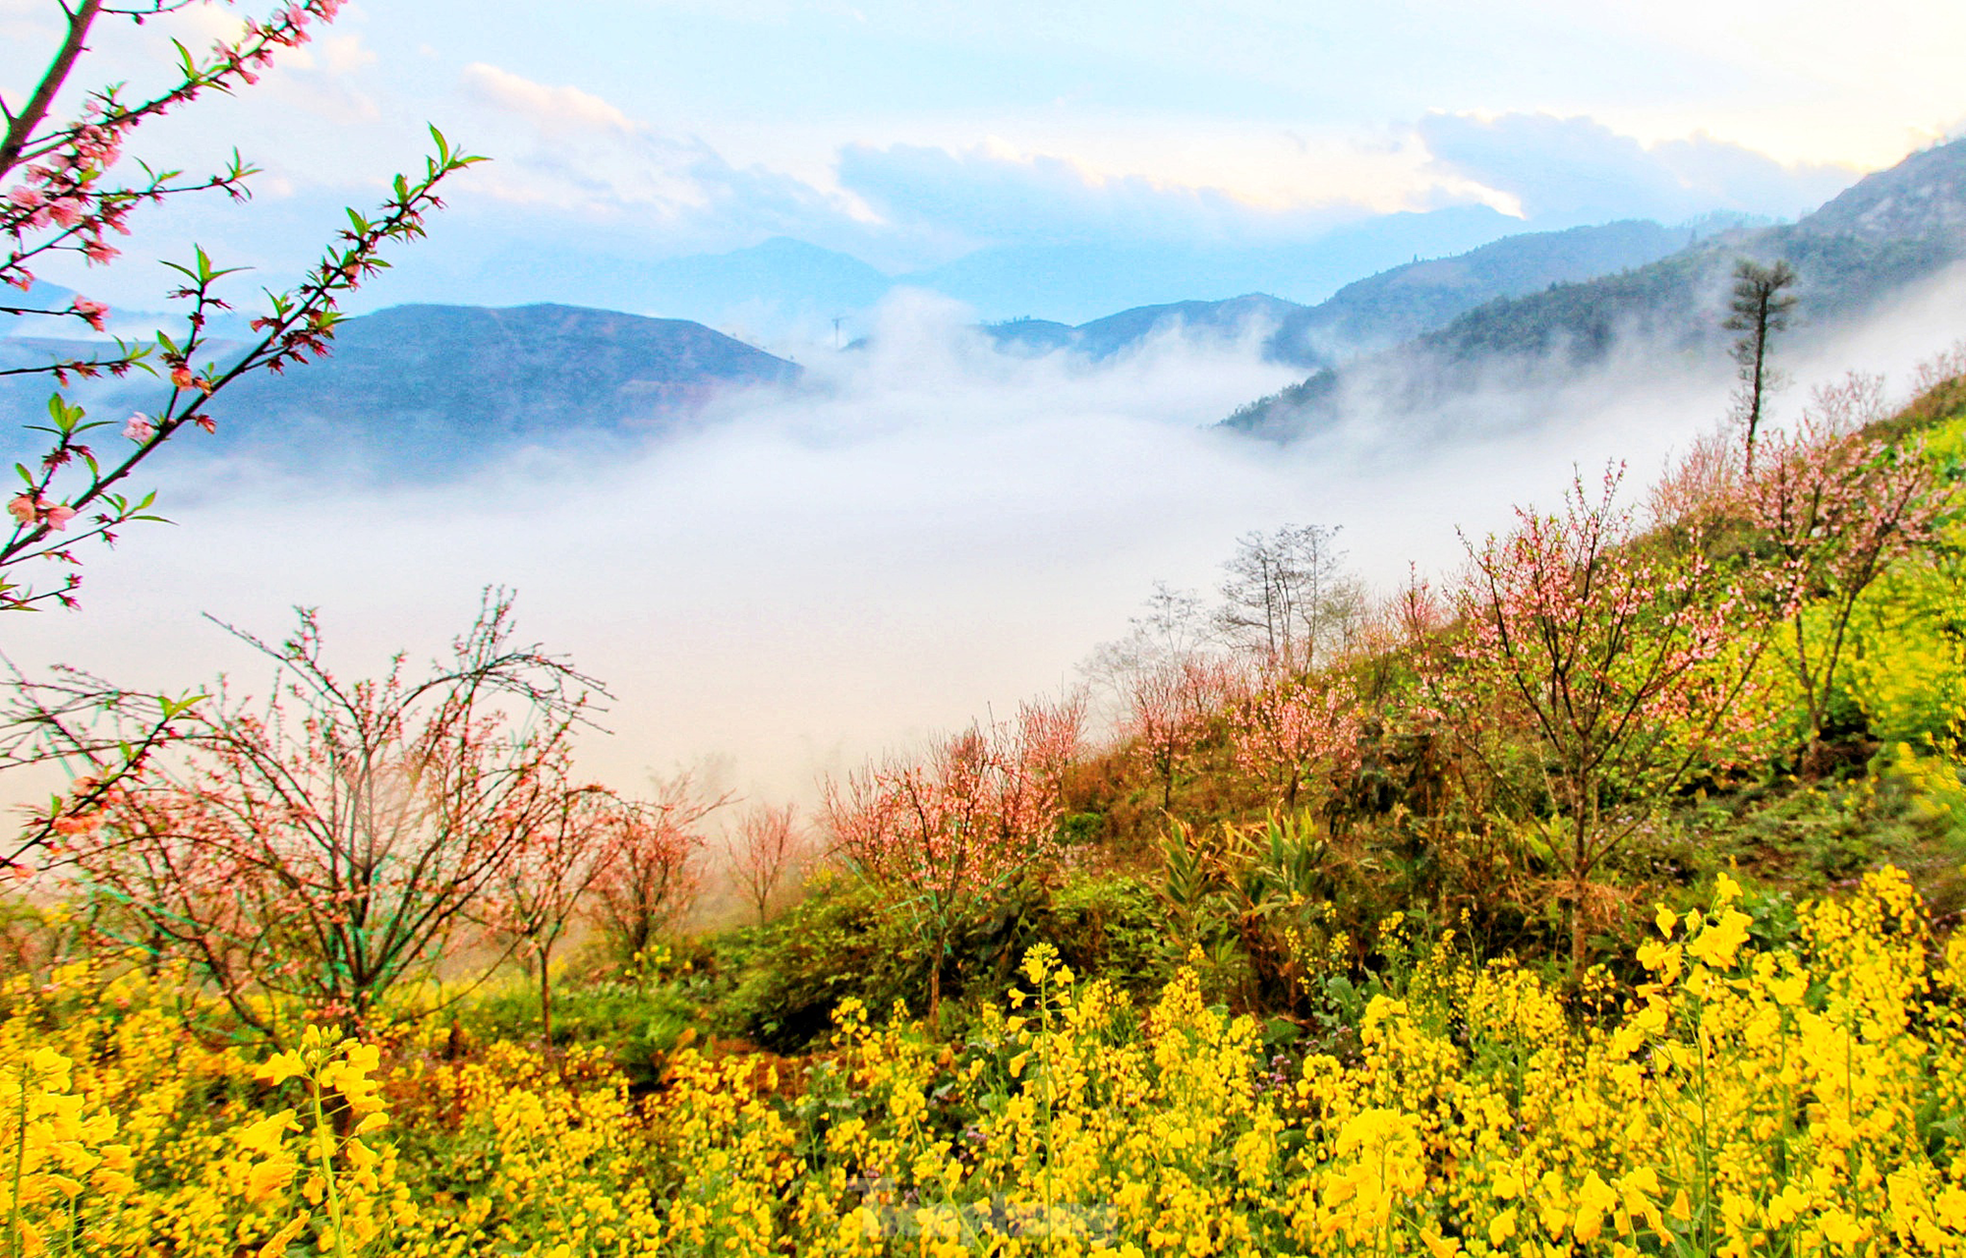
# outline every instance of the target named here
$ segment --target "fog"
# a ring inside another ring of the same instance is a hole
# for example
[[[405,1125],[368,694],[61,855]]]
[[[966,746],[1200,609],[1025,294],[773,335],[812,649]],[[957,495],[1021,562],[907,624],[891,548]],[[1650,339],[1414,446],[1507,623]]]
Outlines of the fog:
[[[1027,360],[994,353],[954,307],[910,295],[891,302],[866,350],[801,353],[811,379],[798,393],[727,397],[689,429],[622,457],[522,452],[466,482],[357,490],[240,467],[195,470],[160,456],[167,526],[135,526],[115,551],[88,553],[82,610],[9,618],[5,651],[29,668],[66,660],[132,687],[179,691],[231,670],[237,687],[262,694],[269,670],[200,613],[277,640],[298,604],[320,607],[331,659],[345,678],[379,669],[393,650],[433,658],[468,621],[485,585],[516,589],[520,636],[569,657],[613,692],[605,727],[582,741],[583,771],[632,791],[652,773],[713,759],[725,784],[753,795],[810,800],[818,775],[1076,681],[1075,668],[1099,641],[1119,636],[1156,579],[1208,592],[1239,533],[1289,522],[1339,526],[1354,569],[1379,588],[1457,564],[1457,525],[1474,537],[1507,523],[1513,502],[1555,503],[1574,468],[1627,459],[1636,488],[1726,411],[1726,378],[1666,371],[1638,350],[1558,393],[1481,395],[1425,417],[1358,412],[1337,430],[1284,448],[1205,429],[1239,405],[1293,381],[1293,370],[1262,362],[1256,344],[1199,346],[1172,334],[1096,367],[1061,356]],[[1813,384],[1852,369],[1887,373],[1895,385],[1966,330],[1966,285],[1948,281],[1859,330],[1793,356],[1777,415],[1794,413]]]

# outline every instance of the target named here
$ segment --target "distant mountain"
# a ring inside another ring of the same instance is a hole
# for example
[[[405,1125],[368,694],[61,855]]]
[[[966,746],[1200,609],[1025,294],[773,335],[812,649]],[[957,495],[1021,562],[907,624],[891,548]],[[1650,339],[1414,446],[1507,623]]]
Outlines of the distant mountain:
[[[1824,236],[1842,235],[1878,242],[1966,232],[1966,141],[1956,141],[1915,154],[1894,168],[1862,180],[1796,225],[1800,233]]]
[[[876,304],[895,284],[889,276],[854,257],[786,237],[777,237],[750,248],[714,255],[695,255],[650,264],[635,276],[638,309],[724,324],[814,322],[863,310]]]
[[[162,313],[112,305],[106,320],[106,332],[141,342],[153,339],[158,328],[180,337],[184,327],[184,312]],[[63,314],[43,315],[0,315],[0,342],[30,338],[65,338],[90,335],[88,327],[82,320]],[[73,289],[37,280],[25,294],[10,289],[0,293],[0,307],[59,311],[67,309],[79,294]],[[256,311],[215,310],[207,313],[208,335],[241,338],[250,335],[250,323]]]
[[[1323,301],[1354,280],[1474,250],[1520,231],[1524,224],[1482,204],[1378,215],[1336,225],[1317,237],[1286,244],[1195,245],[1142,242],[1011,244],[986,247],[944,264],[893,277],[851,255],[783,236],[737,251],[646,262],[592,254],[555,260],[556,292],[588,292],[590,301],[712,324],[748,340],[824,335],[832,318],[845,317],[863,333],[866,313],[897,286],[924,288],[967,304],[985,321],[1027,323],[1036,317],[1079,326],[1115,310],[1235,299],[1232,294],[1265,293],[1292,304]],[[1614,224],[1606,228],[1586,228],[1567,246],[1576,259],[1527,261],[1508,254],[1474,261],[1472,275],[1411,281],[1421,288],[1461,289],[1466,295],[1455,313],[1490,297],[1604,272],[1658,256],[1643,232],[1666,233],[1643,224]],[[1279,350],[1289,361],[1322,361],[1327,337],[1350,332],[1309,322],[1302,337]],[[1439,322],[1438,313],[1421,301],[1412,317]],[[1663,253],[1692,238],[1683,230]],[[1592,251],[1609,255],[1591,270]],[[1380,295],[1389,310],[1400,300]]]
[[[73,290],[36,279],[24,293],[11,288],[0,289],[0,307],[44,310],[66,309],[77,295]],[[82,324],[60,317],[28,315],[0,315],[0,338],[28,335],[46,335],[53,326],[80,328]]]
[[[552,445],[661,431],[687,419],[721,389],[792,384],[801,368],[698,324],[567,306],[539,305],[505,309],[422,305],[397,307],[342,322],[330,357],[274,375],[262,372],[240,380],[220,393],[212,406],[222,448],[315,465],[372,461],[384,472],[395,462],[428,470],[458,468],[525,445]],[[155,384],[123,382],[85,385],[75,393],[93,412],[155,405]],[[0,360],[61,348],[49,342],[15,342]],[[17,413],[34,402],[23,382],[5,397]],[[32,389],[44,403],[47,384],[38,378]]]
[[[1647,263],[1683,248],[1695,237],[1691,227],[1668,228],[1647,221],[1626,221],[1603,226],[1514,235],[1453,257],[1404,264],[1348,285],[1318,306],[1309,307],[1258,292],[1218,302],[1189,301],[1139,307],[1074,327],[1045,320],[1022,319],[991,325],[986,329],[1001,348],[1035,354],[1066,348],[1102,360],[1177,325],[1189,335],[1226,343],[1255,327],[1267,328],[1266,357],[1311,368],[1334,365],[1358,354],[1392,346],[1439,327],[1494,298],[1536,292],[1557,284],[1604,275]]]
[[[1188,338],[1227,344],[1249,333],[1252,328],[1269,329],[1307,311],[1306,307],[1257,292],[1222,301],[1189,301],[1138,307],[1073,327],[1045,320],[1021,319],[986,326],[985,331],[1002,350],[1039,354],[1066,348],[1096,360],[1104,360],[1140,344],[1157,334],[1178,329]]]
[[[985,321],[1015,320],[1037,315],[1077,323],[1122,305],[1143,306],[1261,291],[1299,302],[1322,300],[1348,281],[1418,258],[1461,252],[1503,236],[1522,223],[1483,205],[1382,215],[1339,226],[1312,240],[1282,245],[1225,246],[1077,244],[1009,245],[986,248],[945,265],[904,275],[900,282],[937,291],[972,306]]]
[[[1387,348],[1445,325],[1463,313],[1500,297],[1514,297],[1642,266],[1685,248],[1695,238],[1690,228],[1667,228],[1651,221],[1629,220],[1604,225],[1510,236],[1460,255],[1400,266],[1346,286],[1326,302],[1283,319],[1272,341],[1273,358],[1312,365],[1332,364],[1361,352]]]
[[[1917,153],[1889,170],[1873,173],[1812,214],[1791,225],[1721,231],[1651,263],[1614,274],[1487,302],[1398,347],[1320,372],[1276,395],[1254,402],[1223,422],[1233,429],[1285,440],[1323,427],[1338,419],[1349,384],[1366,382],[1380,403],[1415,413],[1483,382],[1557,380],[1605,360],[1617,345],[1635,340],[1656,353],[1716,362],[1728,343],[1721,324],[1732,269],[1740,258],[1787,259],[1800,274],[1793,335],[1821,334],[1876,306],[1889,295],[1966,257],[1966,140]]]

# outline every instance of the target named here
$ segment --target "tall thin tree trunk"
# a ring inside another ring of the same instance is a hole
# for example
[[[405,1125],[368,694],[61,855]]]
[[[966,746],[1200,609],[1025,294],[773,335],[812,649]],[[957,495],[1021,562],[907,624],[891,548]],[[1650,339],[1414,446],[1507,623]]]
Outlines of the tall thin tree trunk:
[[[932,1032],[940,1032],[939,1009],[941,994],[941,973],[944,951],[943,943],[938,938],[932,957],[930,979],[930,995],[928,1011],[928,1020]]]
[[[1760,326],[1763,330],[1757,332],[1754,348],[1755,352],[1745,448],[1744,469],[1747,476],[1753,476],[1757,430],[1763,406],[1765,361],[1767,345],[1767,337],[1765,331],[1767,316],[1767,303],[1763,301],[1760,314]]]
[[[552,1009],[550,967],[551,941],[542,941],[539,952],[542,1033],[545,1050],[550,1053],[553,1041],[552,1024]]]
[[[1585,917],[1585,899],[1586,881],[1590,871],[1586,863],[1588,847],[1588,821],[1585,812],[1585,793],[1580,790],[1573,809],[1574,838],[1572,875],[1568,906],[1570,935],[1570,982],[1573,989],[1581,989],[1587,950],[1587,939]]]

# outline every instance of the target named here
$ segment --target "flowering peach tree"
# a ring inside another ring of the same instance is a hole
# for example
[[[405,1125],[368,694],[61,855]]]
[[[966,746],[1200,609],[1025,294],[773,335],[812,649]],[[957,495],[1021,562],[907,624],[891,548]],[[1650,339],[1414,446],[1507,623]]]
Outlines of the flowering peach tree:
[[[1237,767],[1263,782],[1283,810],[1295,810],[1304,789],[1357,769],[1360,727],[1357,698],[1342,676],[1334,675],[1318,678],[1279,674],[1263,678],[1237,698],[1229,710],[1229,732]]]
[[[1050,853],[1062,812],[1061,774],[1075,756],[1082,736],[1084,705],[1077,699],[1058,704],[1024,704],[1014,723],[976,726],[937,741],[919,761],[891,758],[827,786],[826,815],[839,850],[861,875],[903,897],[929,943],[929,1004],[932,1017],[939,1008],[942,976],[956,931],[977,905]]]
[[[489,593],[475,623],[424,677],[410,676],[400,655],[382,677],[347,683],[327,666],[316,618],[303,611],[297,633],[278,646],[240,635],[279,667],[276,689],[264,702],[229,701],[221,686],[183,736],[142,774],[118,787],[67,850],[78,888],[106,902],[136,933],[125,942],[185,957],[245,1023],[282,1039],[274,994],[295,1000],[318,1018],[359,1026],[392,988],[430,972],[483,905],[496,901],[512,861],[530,862],[564,819],[571,733],[584,714],[591,682],[555,656],[513,643],[510,599]]]
[[[37,679],[10,665],[11,702],[0,710],[0,766],[19,768],[59,763],[72,773],[67,790],[52,797],[45,808],[29,808],[22,828],[0,848],[0,877],[31,875],[30,857],[59,860],[67,837],[89,830],[93,813],[141,771],[150,757],[184,732],[202,695],[194,693],[177,697],[129,694],[82,670],[62,666]]]
[[[1516,530],[1468,548],[1473,569],[1460,597],[1461,630],[1441,656],[1422,660],[1423,691],[1467,746],[1502,779],[1491,731],[1529,743],[1561,826],[1551,845],[1561,872],[1573,967],[1580,973],[1585,959],[1589,905],[1602,861],[1635,831],[1650,804],[1672,789],[1713,745],[1752,674],[1763,638],[1750,602],[1726,584],[1695,548],[1687,555],[1672,553],[1638,538],[1631,510],[1615,504],[1623,469],[1612,467],[1593,496],[1578,476],[1559,515],[1519,510]]]
[[[550,1047],[553,1033],[552,953],[574,924],[596,881],[607,875],[631,833],[633,807],[596,783],[565,788],[498,867],[476,914],[497,937],[515,945],[526,964],[537,967],[542,1039]]]
[[[1160,784],[1162,810],[1172,808],[1174,787],[1183,767],[1208,734],[1210,721],[1237,687],[1238,679],[1235,667],[1217,657],[1196,653],[1157,661],[1139,670],[1129,680],[1120,727],[1135,755],[1146,764]]]
[[[645,965],[662,936],[689,912],[700,884],[700,854],[706,845],[698,823],[730,802],[730,795],[707,790],[690,771],[658,781],[650,799],[622,803],[613,816],[607,858],[592,885],[592,916],[611,940],[621,960],[639,969]]]
[[[742,897],[757,912],[760,926],[767,922],[772,904],[787,884],[795,880],[807,856],[805,832],[795,816],[795,806],[758,803],[747,808],[738,820],[736,832],[726,844],[731,880]]]
[[[1875,436],[1811,418],[1792,430],[1769,433],[1760,463],[1743,484],[1748,517],[1757,528],[1765,553],[1761,556],[1762,594],[1784,626],[1778,658],[1788,667],[1800,698],[1801,765],[1807,772],[1818,768],[1842,666],[1847,663],[1852,621],[1864,593],[1892,560],[1931,540],[1945,500],[1933,468],[1916,448],[1894,449]]]

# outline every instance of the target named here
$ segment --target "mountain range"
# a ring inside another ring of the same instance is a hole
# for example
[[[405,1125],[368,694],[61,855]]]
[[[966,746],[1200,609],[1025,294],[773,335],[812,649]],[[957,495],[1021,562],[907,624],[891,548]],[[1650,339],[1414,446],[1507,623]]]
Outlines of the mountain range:
[[[1413,414],[1500,378],[1524,387],[1568,377],[1607,360],[1618,346],[1642,345],[1654,358],[1713,363],[1726,351],[1729,335],[1722,327],[1733,269],[1739,260],[1788,261],[1799,275],[1792,325],[1801,338],[1825,335],[1913,284],[1966,259],[1966,140],[1917,152],[1893,168],[1871,174],[1816,211],[1791,224],[1721,231],[1644,265],[1519,295],[1501,295],[1399,345],[1326,366],[1294,386],[1242,408],[1223,422],[1228,428],[1286,441],[1336,423],[1351,389],[1369,390],[1381,407]]]
[[[1483,205],[1458,205],[1422,212],[1401,212],[1335,222],[1318,236],[1288,243],[1109,243],[1061,240],[992,245],[934,266],[885,272],[856,257],[784,236],[726,253],[687,256],[650,263],[593,256],[555,260],[554,267],[583,304],[608,304],[651,314],[697,320],[756,341],[828,329],[832,318],[843,317],[855,336],[864,331],[868,312],[887,294],[901,288],[926,289],[962,303],[987,322],[1040,314],[1077,323],[1122,308],[1192,298],[1221,299],[1255,288],[1301,302],[1317,302],[1351,280],[1411,260],[1456,254],[1522,230],[1523,222]]]
[[[247,376],[228,387],[210,407],[221,430],[204,448],[319,466],[323,457],[348,467],[460,469],[517,446],[636,437],[684,423],[714,395],[729,388],[793,385],[802,375],[798,365],[695,322],[555,304],[507,308],[411,305],[346,319],[339,325],[332,355],[281,375]],[[1587,275],[1670,251],[1688,234],[1647,222],[1518,235],[1445,260],[1409,262],[1348,286],[1315,307],[1263,294],[1136,307],[1076,327],[1032,318],[984,328],[1001,350],[1023,354],[1065,352],[1106,360],[1166,334],[1221,341],[1267,335],[1270,356],[1312,368],[1339,359],[1345,344],[1389,344],[1490,297],[1538,288],[1554,278]],[[673,285],[724,283],[735,298],[769,301],[785,268],[801,269],[869,299],[886,280],[854,260],[790,240],[710,261],[682,260],[665,273]],[[0,323],[0,370],[91,352],[73,320],[40,318]],[[158,392],[150,376],[80,383],[70,393],[98,415],[153,408]],[[39,414],[49,388],[46,376],[0,376],[0,400],[18,415]],[[39,285],[34,296],[47,308],[63,306],[72,293]],[[244,346],[217,339],[206,348],[221,363]],[[121,330],[164,319],[116,312]]]
[[[1079,324],[1020,318],[981,329],[1003,352],[1114,359],[1161,335],[1220,341],[1260,338],[1266,355],[1310,372],[1300,384],[1246,406],[1224,422],[1230,430],[1287,440],[1335,421],[1348,389],[1375,388],[1388,406],[1417,409],[1498,374],[1557,377],[1605,359],[1616,343],[1643,344],[1653,353],[1711,359],[1726,349],[1719,316],[1731,268],[1740,257],[1788,258],[1801,274],[1798,326],[1827,329],[1966,256],[1966,140],[1925,151],[1865,179],[1796,224],[1756,226],[1723,219],[1671,228],[1639,220],[1505,237],[1448,257],[1406,261],[1345,285],[1313,306],[1258,291],[1227,299],[1142,305]],[[418,304],[343,320],[331,357],[284,374],[241,379],[218,398],[219,446],[318,466],[329,454],[354,463],[458,470],[516,446],[639,437],[684,423],[724,389],[798,387],[800,366],[696,322],[550,303],[502,309]],[[761,302],[775,298],[784,267],[800,268],[870,298],[888,279],[852,259],[788,240],[668,271],[673,284],[728,284],[730,293]],[[0,321],[0,372],[89,348],[58,324]],[[84,382],[72,394],[99,415],[154,405],[154,381]],[[0,374],[0,403],[29,422],[46,404],[47,377]],[[215,358],[239,351],[214,342]]]
[[[1158,335],[1178,332],[1199,339],[1233,342],[1254,330],[1265,333],[1265,354],[1272,360],[1310,367],[1330,366],[1355,355],[1402,343],[1497,298],[1512,297],[1649,263],[1685,248],[1699,237],[1693,227],[1668,228],[1649,221],[1629,220],[1604,225],[1511,236],[1456,256],[1406,263],[1350,284],[1313,307],[1258,292],[1222,301],[1191,301],[1139,307],[1075,326],[1039,319],[1019,319],[989,326],[987,330],[1001,348],[1030,353],[1072,350],[1097,360],[1109,358]]]

